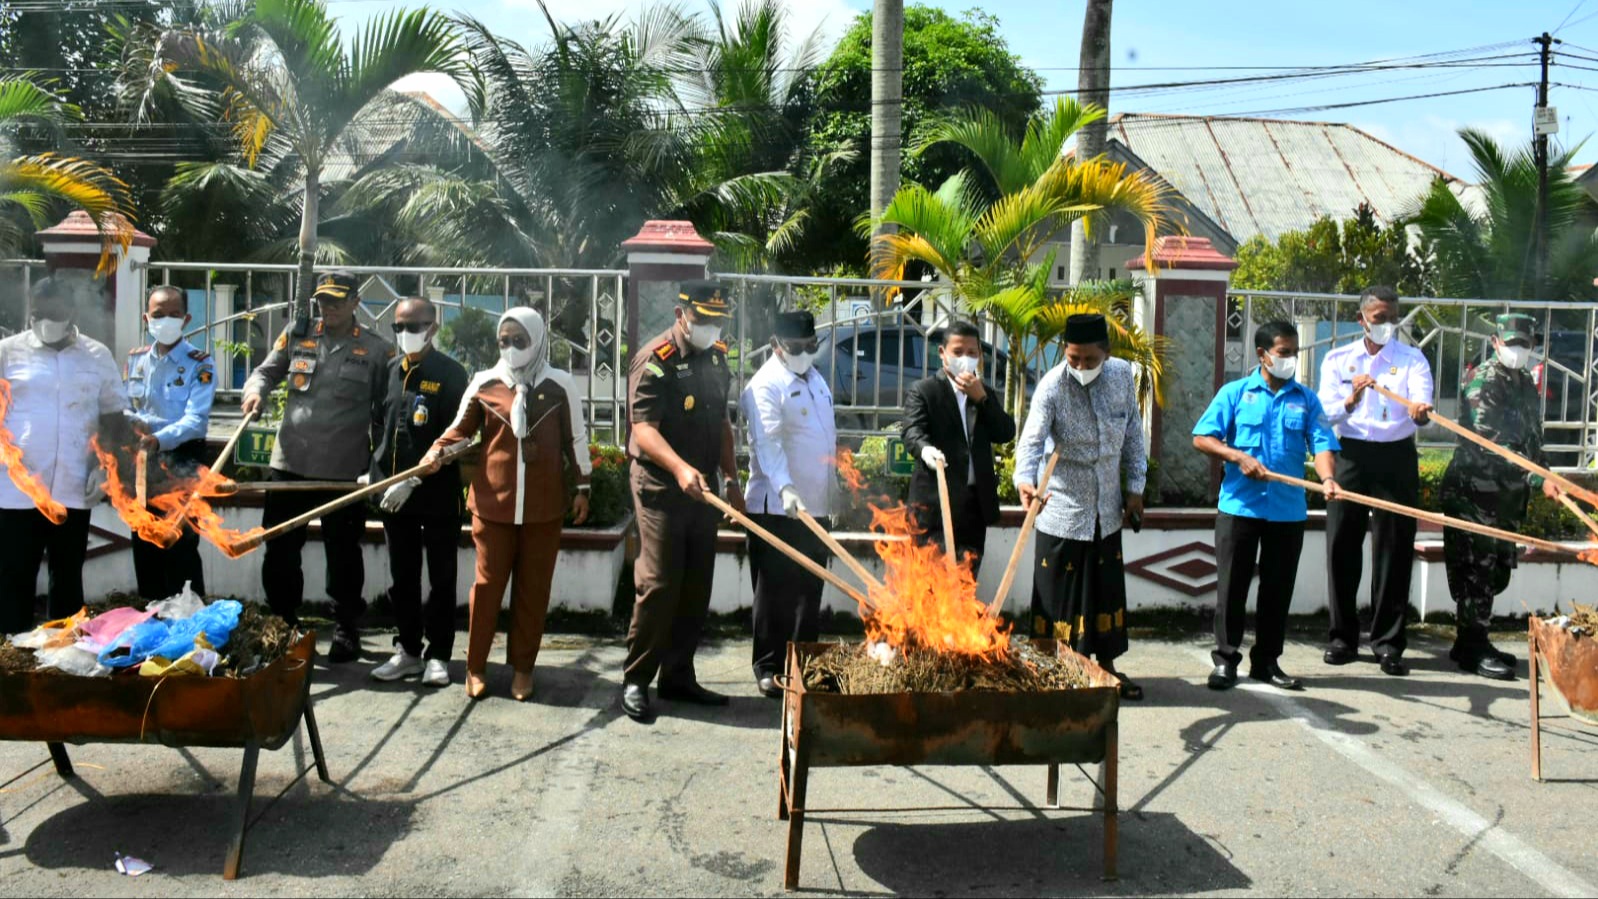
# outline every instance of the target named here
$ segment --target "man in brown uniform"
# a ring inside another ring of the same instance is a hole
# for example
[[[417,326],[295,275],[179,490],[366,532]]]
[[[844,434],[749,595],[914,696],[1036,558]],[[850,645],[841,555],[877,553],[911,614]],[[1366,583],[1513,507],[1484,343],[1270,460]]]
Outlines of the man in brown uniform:
[[[648,686],[660,674],[659,697],[704,705],[725,705],[728,699],[697,684],[693,663],[710,599],[719,512],[700,498],[707,491],[721,492],[720,477],[728,477],[727,502],[742,510],[728,409],[729,374],[720,330],[732,312],[719,284],[710,280],[683,283],[672,327],[635,351],[629,376],[631,482],[641,545],[634,569],[636,596],[624,673],[623,710],[636,721],[650,716]]]

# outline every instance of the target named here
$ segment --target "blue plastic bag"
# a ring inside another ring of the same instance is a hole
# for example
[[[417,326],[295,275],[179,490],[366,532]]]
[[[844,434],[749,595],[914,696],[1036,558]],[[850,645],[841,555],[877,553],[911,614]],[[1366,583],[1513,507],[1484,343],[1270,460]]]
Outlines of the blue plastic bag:
[[[186,619],[171,620],[150,619],[126,631],[99,655],[100,663],[112,668],[132,667],[154,656],[170,659],[178,658],[194,650],[196,637],[202,632],[212,647],[219,650],[225,647],[238,623],[243,606],[236,600],[218,600]]]

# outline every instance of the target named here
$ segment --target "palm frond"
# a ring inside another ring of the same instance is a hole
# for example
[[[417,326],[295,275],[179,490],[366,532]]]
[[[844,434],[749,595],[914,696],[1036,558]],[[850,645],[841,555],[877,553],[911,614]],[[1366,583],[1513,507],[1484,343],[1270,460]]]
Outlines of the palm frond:
[[[94,222],[101,238],[100,271],[110,270],[112,252],[119,248],[125,251],[131,245],[134,229],[129,216],[132,208],[126,184],[107,169],[86,160],[46,153],[16,158],[0,165],[0,194],[32,194],[65,202],[86,212]]]

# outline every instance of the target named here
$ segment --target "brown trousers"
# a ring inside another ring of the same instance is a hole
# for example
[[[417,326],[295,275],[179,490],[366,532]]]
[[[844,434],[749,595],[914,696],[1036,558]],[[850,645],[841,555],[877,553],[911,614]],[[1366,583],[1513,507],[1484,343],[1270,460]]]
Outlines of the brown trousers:
[[[718,524],[722,514],[709,504],[690,499],[673,483],[668,483],[634,463],[632,483],[639,534],[639,554],[634,563],[635,603],[628,635],[628,652],[624,670],[625,682],[647,687],[658,675],[662,686],[685,687],[697,683],[694,662],[711,596]]]
[[[530,671],[534,667],[541,644],[550,597],[550,589],[560,543],[563,522],[559,518],[549,522],[518,525],[493,522],[474,516],[472,530],[476,551],[475,579],[470,595],[468,671],[480,674],[485,671],[507,583],[512,581],[511,620],[508,634],[507,661],[515,671]]]

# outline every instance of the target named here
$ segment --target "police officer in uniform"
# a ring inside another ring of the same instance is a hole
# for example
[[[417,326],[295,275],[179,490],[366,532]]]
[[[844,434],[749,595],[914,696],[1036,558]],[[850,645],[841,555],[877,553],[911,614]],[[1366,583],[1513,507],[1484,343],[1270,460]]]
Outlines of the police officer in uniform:
[[[357,281],[349,274],[331,273],[322,275],[313,295],[321,314],[303,337],[294,337],[291,325],[278,339],[271,353],[246,381],[242,411],[259,410],[270,390],[287,381],[287,401],[271,457],[272,481],[319,480],[354,481],[370,467],[373,431],[381,426],[389,360],[396,354],[392,346],[354,321],[359,299]],[[335,632],[328,660],[335,663],[353,661],[360,655],[359,620],[365,609],[361,539],[365,529],[366,506],[357,502],[320,519],[326,562],[326,591],[335,604]],[[304,591],[301,555],[307,530],[299,528],[265,543],[262,582],[272,611],[294,624]],[[269,528],[343,495],[340,491],[267,492],[262,526]]]
[[[158,286],[148,293],[145,321],[154,343],[131,350],[126,361],[125,376],[133,417],[144,430],[140,449],[151,454],[148,475],[151,495],[167,492],[162,483],[169,477],[195,477],[197,466],[205,461],[205,440],[215,392],[214,365],[209,355],[186,341],[182,335],[190,320],[186,290],[171,286]],[[197,532],[187,528],[178,541],[166,549],[133,535],[132,546],[138,594],[146,600],[164,599],[180,592],[186,581],[197,594],[205,593]]]
[[[1477,433],[1541,464],[1545,464],[1538,390],[1531,374],[1526,369],[1533,347],[1534,318],[1523,314],[1497,315],[1493,357],[1477,369],[1465,392],[1460,422]],[[1444,529],[1445,566],[1450,592],[1457,605],[1457,637],[1449,656],[1464,670],[1490,679],[1513,680],[1515,657],[1492,646],[1488,636],[1495,596],[1505,590],[1518,560],[1516,547],[1510,543],[1454,529]],[[1456,449],[1445,472],[1440,492],[1444,514],[1517,532],[1526,514],[1531,489],[1540,489],[1553,500],[1559,496],[1557,486],[1466,440]]]
[[[727,501],[742,511],[728,407],[729,375],[721,332],[732,311],[718,282],[692,281],[683,283],[672,327],[635,351],[629,376],[631,484],[639,528],[640,550],[634,567],[636,598],[629,634],[622,703],[628,717],[646,721],[650,714],[649,685],[660,674],[659,697],[703,705],[725,705],[729,700],[698,685],[693,664],[711,592],[719,511],[700,500],[705,491],[721,492],[720,477],[728,478]]]

